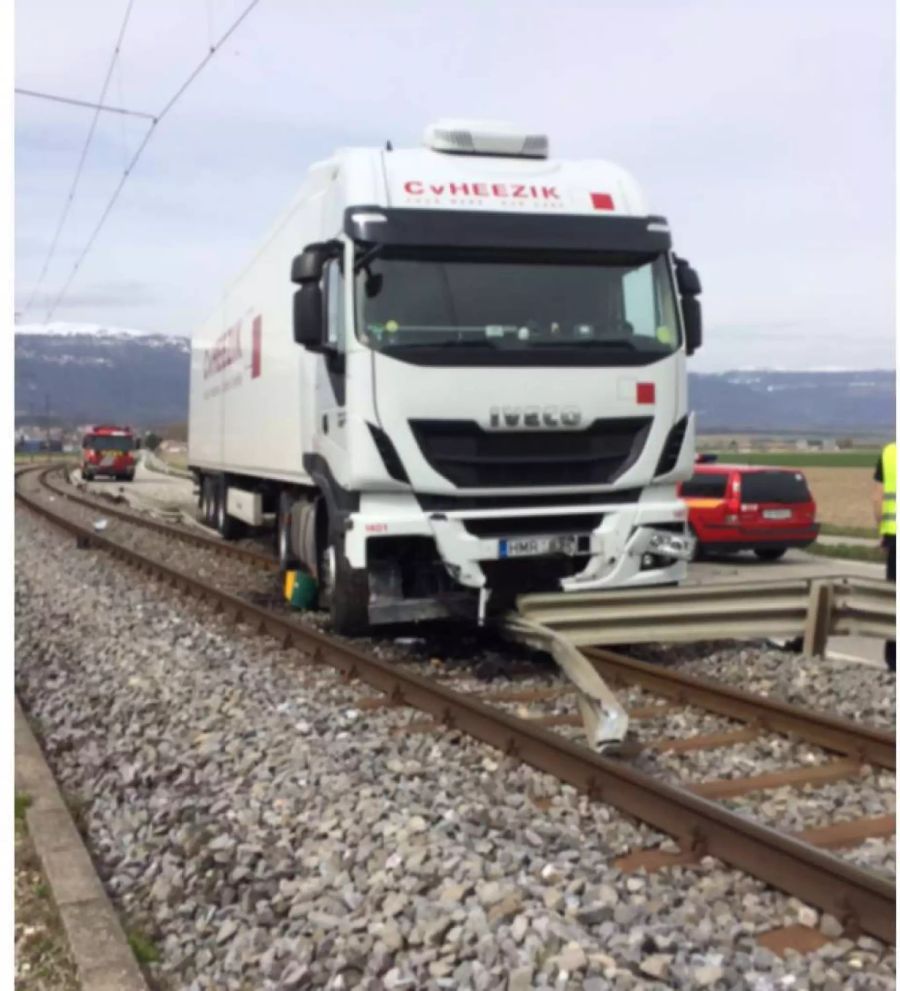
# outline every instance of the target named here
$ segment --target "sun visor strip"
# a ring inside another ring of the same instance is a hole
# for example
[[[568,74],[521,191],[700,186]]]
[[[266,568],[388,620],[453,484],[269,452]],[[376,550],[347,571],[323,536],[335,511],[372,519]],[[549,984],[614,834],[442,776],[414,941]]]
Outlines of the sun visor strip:
[[[497,249],[537,251],[608,252],[654,255],[670,250],[672,242],[663,217],[585,216],[581,215],[509,214],[496,212],[367,207],[353,207],[346,210],[344,216],[344,233],[354,241],[400,247],[450,247],[458,249]]]

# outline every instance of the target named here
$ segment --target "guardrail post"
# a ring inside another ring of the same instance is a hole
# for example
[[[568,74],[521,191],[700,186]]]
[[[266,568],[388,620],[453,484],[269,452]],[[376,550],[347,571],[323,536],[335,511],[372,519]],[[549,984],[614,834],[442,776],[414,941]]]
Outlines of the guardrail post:
[[[811,581],[809,601],[803,639],[803,652],[805,656],[824,657],[831,625],[831,618],[834,600],[834,591],[831,581]]]

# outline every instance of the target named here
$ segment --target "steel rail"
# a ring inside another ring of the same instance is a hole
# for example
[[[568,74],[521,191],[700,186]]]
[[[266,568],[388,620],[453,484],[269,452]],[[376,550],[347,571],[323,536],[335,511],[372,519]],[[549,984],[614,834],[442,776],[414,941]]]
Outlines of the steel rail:
[[[358,679],[389,696],[394,702],[418,708],[450,727],[455,728],[578,789],[594,800],[603,801],[677,839],[685,850],[719,859],[836,916],[846,928],[863,930],[889,944],[894,941],[895,886],[888,879],[857,867],[798,840],[729,811],[711,801],[661,781],[520,718],[415,673],[405,671],[271,611],[224,592],[192,576],[148,558],[53,512],[50,508],[17,492],[17,498],[43,517],[74,535],[82,546],[96,546],[186,592],[212,602],[242,620],[304,652],[313,663],[331,665],[349,679]]]
[[[656,694],[675,699],[684,704],[690,703],[735,719],[755,724],[765,730],[793,734],[827,749],[853,757],[863,762],[890,769],[896,769],[896,734],[892,732],[789,704],[778,699],[757,696],[743,690],[627,657],[604,648],[582,647],[582,652],[597,665],[603,675],[626,683],[639,685]]]
[[[143,517],[132,511],[125,511],[112,506],[107,506],[98,499],[92,499],[50,484],[48,477],[52,472],[60,470],[59,464],[44,469],[41,480],[45,487],[60,497],[177,539],[212,551],[227,556],[241,560],[267,570],[277,571],[280,567],[277,560],[248,548],[226,543],[220,539],[191,532],[175,526]]]

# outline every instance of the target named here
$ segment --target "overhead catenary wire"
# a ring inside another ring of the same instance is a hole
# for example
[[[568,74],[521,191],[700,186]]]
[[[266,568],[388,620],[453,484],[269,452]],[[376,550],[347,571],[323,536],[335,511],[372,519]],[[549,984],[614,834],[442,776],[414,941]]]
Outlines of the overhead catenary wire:
[[[133,155],[126,166],[120,179],[98,221],[74,264],[66,281],[46,315],[46,322],[50,321],[62,302],[82,263],[89,252],[115,205],[128,178],[132,173],[158,126],[223,45],[258,4],[261,0],[252,0],[245,8],[187,77],[155,117]]]
[[[83,100],[16,87],[14,91],[18,94],[93,109],[104,112],[116,113],[121,115],[137,117],[152,120],[156,120],[155,115],[141,111]]]
[[[59,239],[73,203],[88,152],[92,142],[101,110],[116,62],[120,54],[121,46],[133,8],[135,0],[128,0],[125,12],[108,67],[89,129],[63,209],[37,280],[25,305],[23,313],[30,309],[39,290],[42,285],[50,264],[55,254]]]
[[[120,117],[121,131],[122,156],[123,166],[127,163],[128,152],[127,133],[127,121],[125,117]],[[120,103],[124,103],[123,83],[122,74],[122,61],[119,60],[116,67],[116,78],[118,98]]]

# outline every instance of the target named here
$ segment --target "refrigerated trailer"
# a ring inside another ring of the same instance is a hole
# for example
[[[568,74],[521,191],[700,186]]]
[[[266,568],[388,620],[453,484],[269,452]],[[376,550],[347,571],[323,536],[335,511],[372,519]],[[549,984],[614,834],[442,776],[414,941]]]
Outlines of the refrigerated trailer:
[[[693,550],[675,484],[690,475],[694,456],[694,420],[688,409],[686,357],[701,345],[700,281],[688,263],[674,254],[667,220],[650,212],[633,177],[605,161],[572,161],[550,158],[546,136],[492,123],[441,121],[427,128],[421,149],[346,149],[311,167],[301,190],[192,339],[188,463],[198,483],[201,518],[228,539],[273,523],[280,564],[310,572],[338,631],[357,634],[371,624],[461,614],[482,619],[522,592],[557,589],[576,591],[677,583]]]

